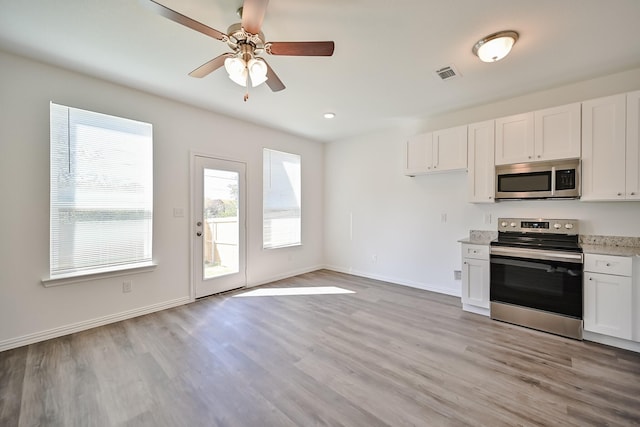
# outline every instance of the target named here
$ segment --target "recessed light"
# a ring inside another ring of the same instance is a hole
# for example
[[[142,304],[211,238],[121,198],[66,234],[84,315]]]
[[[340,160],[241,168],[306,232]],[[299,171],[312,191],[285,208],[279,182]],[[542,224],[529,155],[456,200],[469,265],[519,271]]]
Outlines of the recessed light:
[[[332,112],[328,112],[324,113],[324,118],[328,119],[332,119],[335,118],[336,114]]]

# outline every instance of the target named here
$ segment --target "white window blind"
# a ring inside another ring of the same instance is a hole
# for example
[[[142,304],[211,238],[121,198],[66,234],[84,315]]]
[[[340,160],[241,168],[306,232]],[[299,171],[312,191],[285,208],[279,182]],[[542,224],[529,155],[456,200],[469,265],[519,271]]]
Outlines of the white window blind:
[[[263,154],[263,248],[272,248],[301,245],[301,159],[299,155],[268,149],[264,149]]]
[[[152,262],[152,230],[153,180],[152,125],[131,120],[50,103],[50,272],[51,278],[90,274],[130,268]]]

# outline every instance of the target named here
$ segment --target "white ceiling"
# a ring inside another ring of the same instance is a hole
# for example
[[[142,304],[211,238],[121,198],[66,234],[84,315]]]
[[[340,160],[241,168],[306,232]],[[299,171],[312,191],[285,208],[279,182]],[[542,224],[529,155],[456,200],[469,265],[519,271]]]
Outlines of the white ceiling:
[[[268,41],[335,40],[336,49],[333,57],[304,57],[264,56],[287,87],[283,92],[272,93],[265,84],[251,90],[249,102],[243,102],[244,89],[229,80],[223,68],[200,80],[188,76],[189,71],[228,50],[228,45],[157,15],[143,5],[144,0],[0,0],[0,48],[202,107],[212,111],[322,141],[332,141],[405,123],[448,111],[473,106],[640,66],[640,0],[412,0],[271,0],[262,27]],[[239,20],[235,12],[243,0],[160,0],[164,5],[221,31]],[[521,36],[509,57],[494,64],[481,63],[470,50],[480,37],[505,29],[517,30]],[[463,76],[442,82],[433,71],[452,63]],[[325,110],[337,113],[335,120],[322,119]]]

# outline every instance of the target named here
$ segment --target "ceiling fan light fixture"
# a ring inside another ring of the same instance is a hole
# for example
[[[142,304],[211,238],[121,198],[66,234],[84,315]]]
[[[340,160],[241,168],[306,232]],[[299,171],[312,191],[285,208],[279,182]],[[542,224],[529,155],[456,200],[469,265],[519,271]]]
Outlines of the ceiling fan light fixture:
[[[240,58],[236,57],[229,58],[225,58],[224,65],[230,79],[236,83],[242,86],[246,86],[247,76],[247,69],[245,61]]]
[[[508,31],[500,31],[487,36],[477,42],[473,47],[472,51],[476,55],[484,62],[496,62],[506,57],[519,37],[518,33],[509,29]]]
[[[261,59],[251,58],[248,63],[247,66],[250,78],[251,78],[252,86],[255,87],[263,83],[268,79],[267,74],[268,69],[266,63]]]

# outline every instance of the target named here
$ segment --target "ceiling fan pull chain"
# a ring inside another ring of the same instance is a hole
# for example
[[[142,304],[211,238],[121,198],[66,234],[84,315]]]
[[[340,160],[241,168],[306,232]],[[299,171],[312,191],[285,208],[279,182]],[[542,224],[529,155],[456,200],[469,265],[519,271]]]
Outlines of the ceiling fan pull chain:
[[[247,71],[246,79],[245,82],[246,92],[244,96],[244,102],[247,102],[249,97],[249,76]]]

